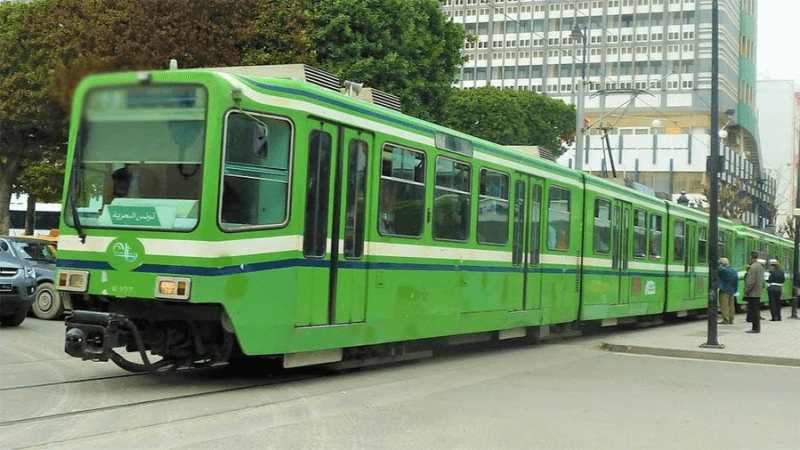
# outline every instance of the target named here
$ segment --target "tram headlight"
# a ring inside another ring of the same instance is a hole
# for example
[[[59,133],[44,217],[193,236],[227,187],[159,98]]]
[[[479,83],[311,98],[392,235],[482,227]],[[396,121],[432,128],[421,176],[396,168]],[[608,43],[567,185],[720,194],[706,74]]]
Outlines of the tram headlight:
[[[156,298],[164,298],[173,299],[188,300],[190,293],[191,280],[189,278],[169,277],[159,276],[161,277],[157,277],[156,283],[155,294]]]
[[[60,270],[58,273],[58,288],[59,290],[75,292],[86,292],[88,288],[88,282],[89,274],[87,271],[65,270]]]

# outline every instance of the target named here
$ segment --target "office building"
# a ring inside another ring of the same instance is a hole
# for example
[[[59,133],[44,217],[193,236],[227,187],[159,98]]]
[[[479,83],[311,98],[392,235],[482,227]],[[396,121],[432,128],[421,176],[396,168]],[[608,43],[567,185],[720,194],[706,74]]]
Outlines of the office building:
[[[720,151],[724,158],[719,179],[724,185],[741,179],[754,201],[751,209],[741,219],[751,226],[766,227],[769,223],[769,204],[775,196],[776,182],[763,169],[756,116],[755,22],[756,0],[719,0],[719,123],[711,124],[711,0],[602,0],[598,1],[510,0],[443,0],[441,4],[444,14],[463,26],[477,39],[466,43],[462,53],[468,59],[457,75],[456,87],[466,89],[486,86],[532,90],[576,105],[578,85],[586,80],[584,97],[586,125],[582,170],[611,177],[612,163],[617,176],[633,180],[642,188],[674,199],[684,190],[698,203],[708,179],[706,165],[710,150],[710,135],[724,128],[727,134]],[[575,150],[569,149],[558,159],[560,163],[574,167]],[[586,38],[586,42],[571,37],[576,27]]]

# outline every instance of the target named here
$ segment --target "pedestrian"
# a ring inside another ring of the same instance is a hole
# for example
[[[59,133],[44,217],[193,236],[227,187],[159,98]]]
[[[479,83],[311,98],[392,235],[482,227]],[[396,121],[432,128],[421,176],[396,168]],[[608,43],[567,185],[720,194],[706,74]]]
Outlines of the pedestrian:
[[[748,305],[748,315],[752,321],[752,329],[746,331],[749,333],[760,333],[760,301],[763,288],[764,278],[764,267],[758,260],[758,253],[754,251],[750,253],[750,262],[745,277],[745,285],[744,300],[746,300]]]
[[[785,281],[785,276],[779,265],[778,259],[773,259],[770,264],[771,268],[769,273],[769,277],[767,281],[770,311],[772,316],[771,321],[781,321],[781,308],[780,299],[782,291],[782,285]]]
[[[720,304],[722,319],[721,324],[733,324],[735,311],[734,298],[738,283],[738,275],[736,271],[730,267],[728,259],[723,257],[719,259],[718,274],[718,284]]]

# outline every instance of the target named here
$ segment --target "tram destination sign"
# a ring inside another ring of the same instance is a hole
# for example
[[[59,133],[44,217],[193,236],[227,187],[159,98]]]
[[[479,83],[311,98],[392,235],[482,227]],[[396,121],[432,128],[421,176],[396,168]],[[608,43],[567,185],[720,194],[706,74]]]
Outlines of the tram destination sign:
[[[108,205],[107,207],[112,224],[116,225],[139,226],[161,226],[155,206],[120,206]]]

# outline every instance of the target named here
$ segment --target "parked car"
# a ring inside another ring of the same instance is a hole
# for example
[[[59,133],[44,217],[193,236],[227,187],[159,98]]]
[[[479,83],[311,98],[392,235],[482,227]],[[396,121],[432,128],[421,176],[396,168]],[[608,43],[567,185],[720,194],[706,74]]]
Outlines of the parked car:
[[[36,317],[47,320],[61,318],[68,303],[67,294],[58,292],[55,287],[54,276],[57,253],[55,242],[27,237],[16,237],[0,236],[0,246],[7,249],[1,252],[11,259],[29,264],[36,270],[36,288],[34,301],[32,305],[33,312]]]
[[[10,257],[9,244],[5,240],[0,240],[0,325],[7,326],[18,326],[23,322],[35,298],[36,284],[36,273],[34,267],[30,264]]]

